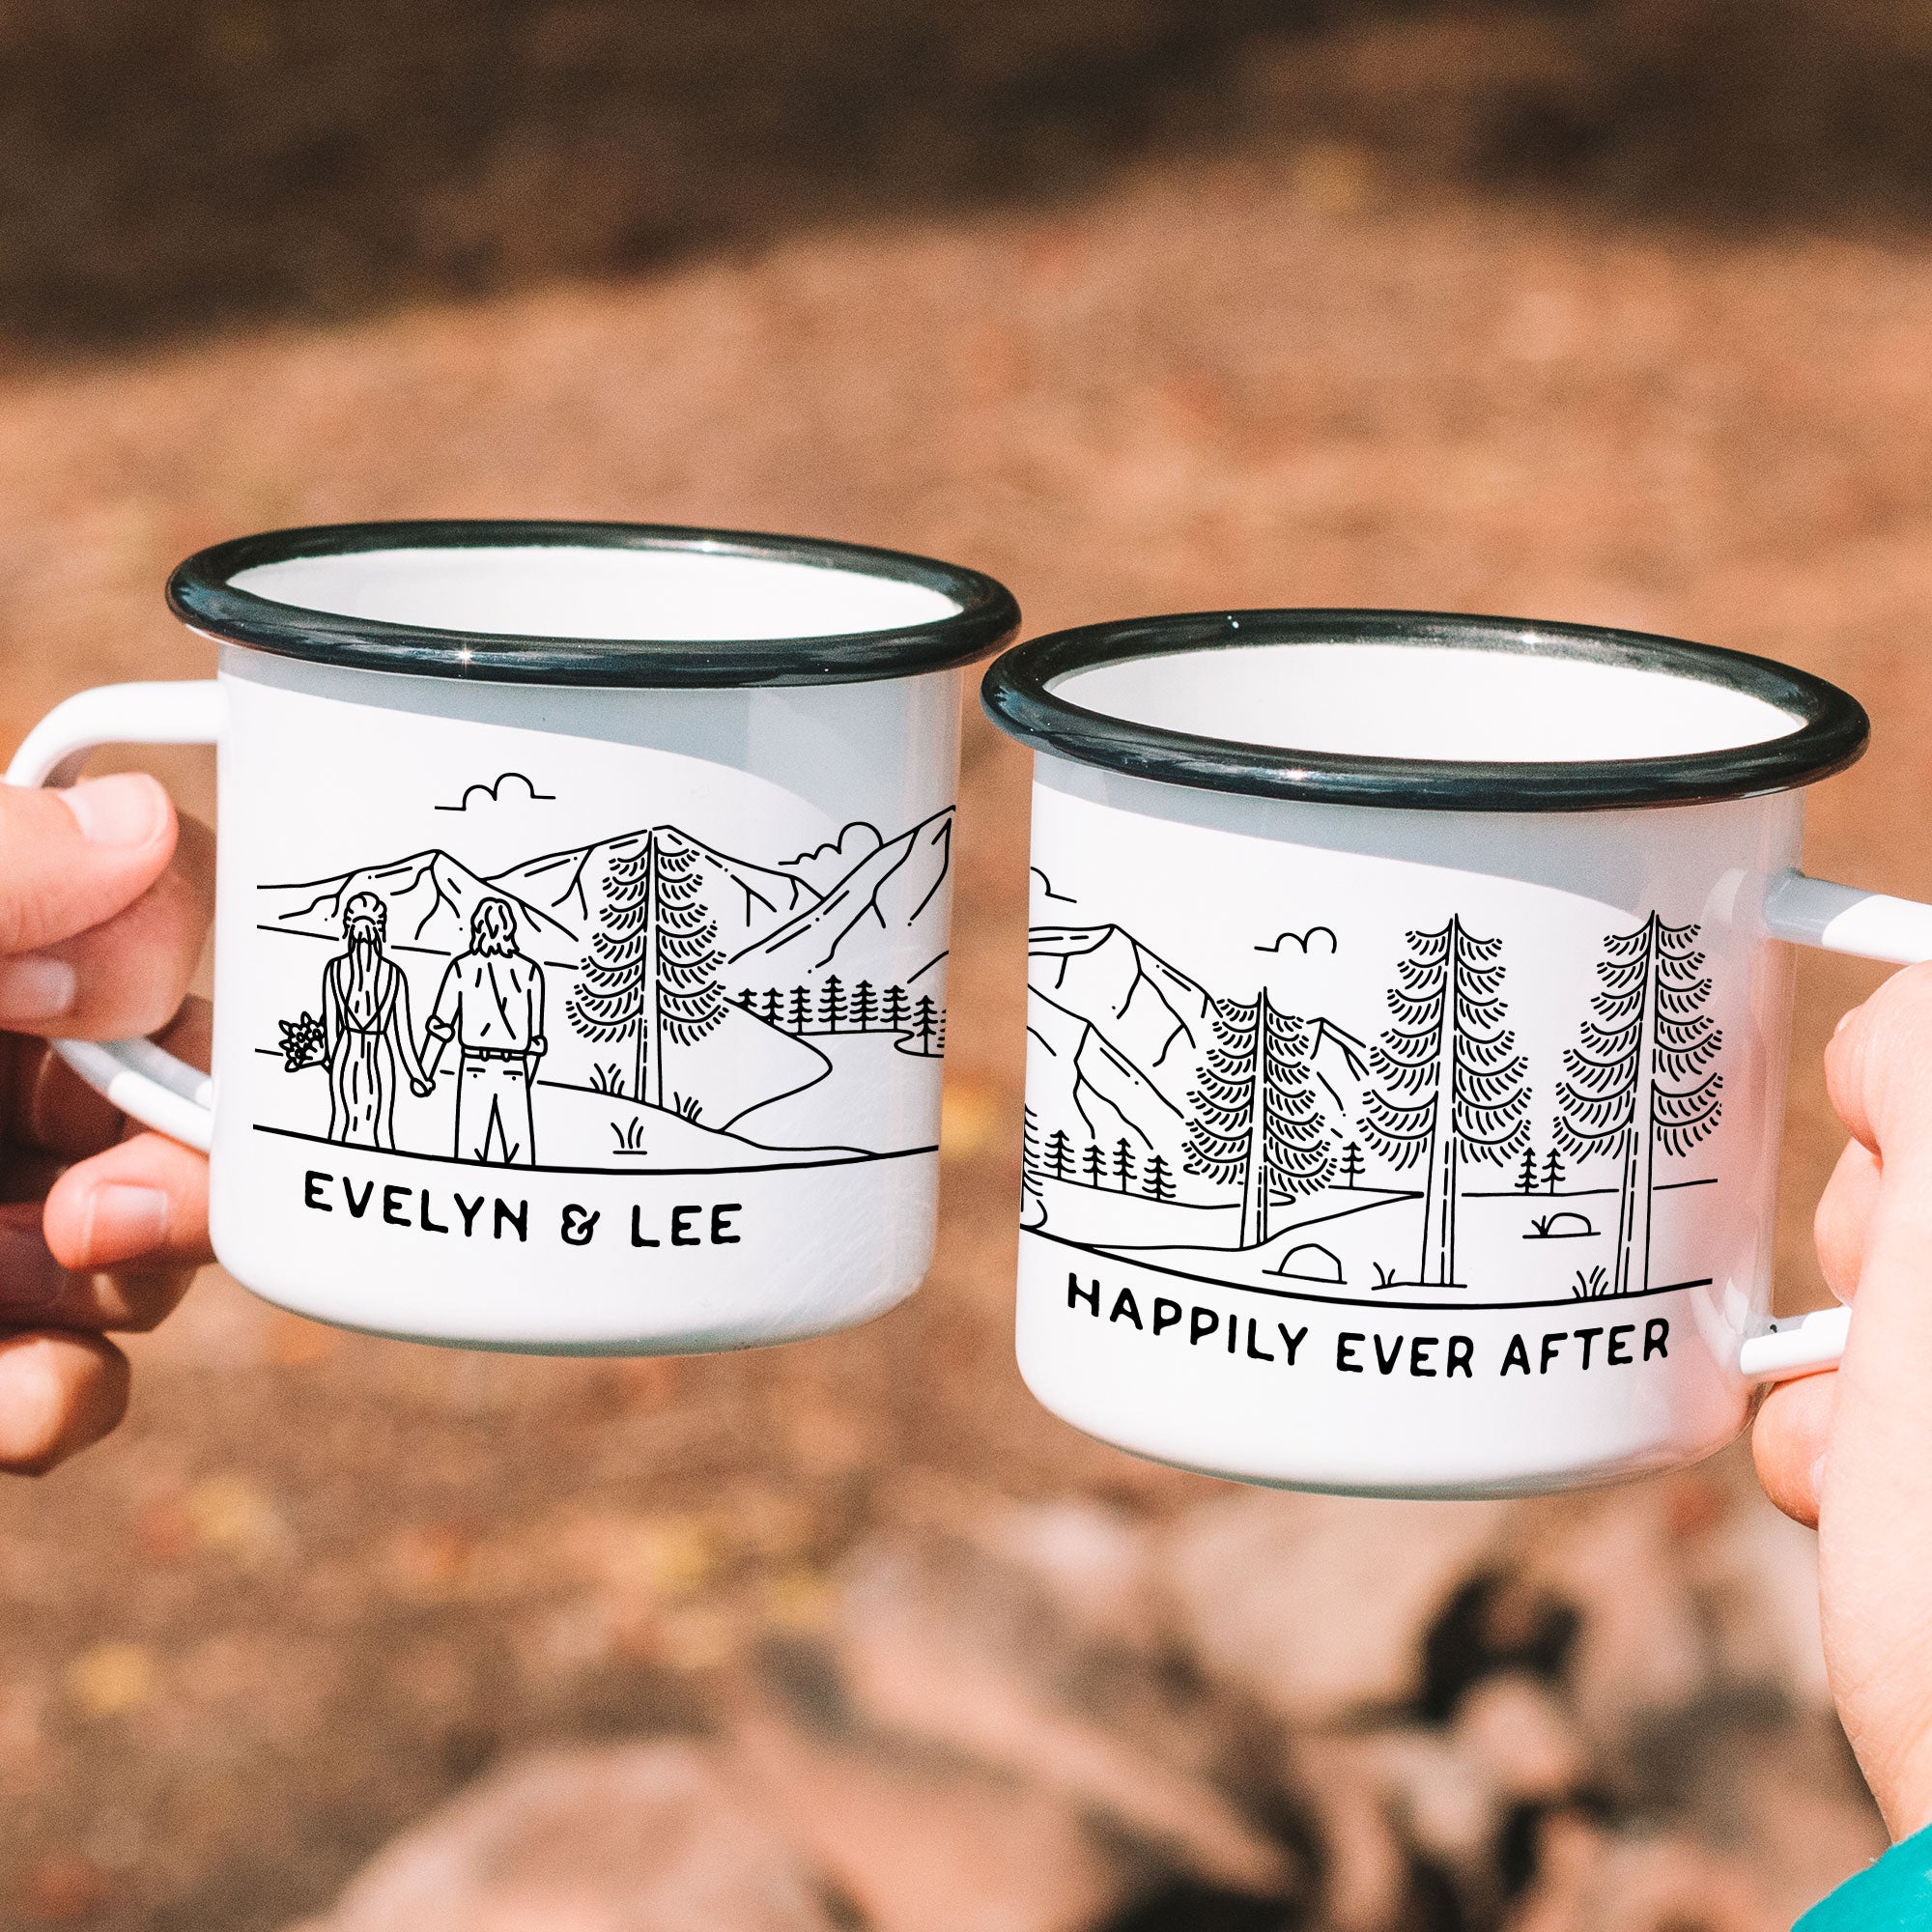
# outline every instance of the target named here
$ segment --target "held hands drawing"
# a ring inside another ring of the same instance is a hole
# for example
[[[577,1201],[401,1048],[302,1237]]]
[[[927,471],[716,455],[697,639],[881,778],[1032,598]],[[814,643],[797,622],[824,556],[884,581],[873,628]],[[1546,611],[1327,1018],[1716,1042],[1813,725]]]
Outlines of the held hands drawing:
[[[259,928],[283,940],[292,1016],[278,1019],[279,1041],[257,1048],[282,1074],[255,1125],[267,1132],[489,1166],[548,1166],[628,1174],[819,1164],[920,1151],[930,1146],[941,1055],[952,809],[889,838],[867,823],[849,824],[836,840],[765,867],[737,859],[670,825],[656,825],[479,876],[440,846],[321,880],[258,887]]]
[[[1690,1158],[1721,1120],[1720,1035],[1696,925],[1673,926],[1655,914],[1602,937],[1591,985],[1562,1023],[1569,1043],[1540,1080],[1513,1027],[1506,945],[1457,917],[1407,932],[1383,967],[1353,959],[1337,975],[1300,961],[1348,950],[1327,924],[1279,935],[1254,951],[1275,955],[1252,998],[1215,994],[1117,924],[1036,924],[1030,933],[1028,1089],[1023,1157],[1024,1225],[1057,1241],[1196,1279],[1333,1299],[1463,1304],[1594,1299],[1699,1285],[1693,1207],[1714,1178]],[[1350,1019],[1290,1010],[1280,985],[1325,989]],[[1048,888],[1056,917],[1078,901]]]

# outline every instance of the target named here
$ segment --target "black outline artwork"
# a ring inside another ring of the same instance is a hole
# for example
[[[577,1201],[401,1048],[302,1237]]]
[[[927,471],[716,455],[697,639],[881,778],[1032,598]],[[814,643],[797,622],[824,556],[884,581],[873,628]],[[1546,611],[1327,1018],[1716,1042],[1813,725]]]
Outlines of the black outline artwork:
[[[257,1049],[306,1081],[321,1067],[330,1080],[327,1131],[290,1119],[258,1122],[260,1130],[492,1166],[624,1174],[727,1172],[900,1156],[924,1138],[900,1119],[890,1075],[901,1057],[937,1064],[945,1051],[945,913],[952,863],[950,807],[891,838],[854,820],[835,838],[775,865],[745,861],[662,822],[571,850],[547,852],[484,877],[439,846],[325,879],[259,887],[262,930],[335,949],[321,962],[322,1007],[278,1021],[279,1043]],[[410,1027],[411,978],[428,1014],[420,1044]],[[315,1122],[320,1094],[310,1089],[299,1109]],[[463,790],[466,799],[501,783],[501,774]]]
[[[505,770],[494,780],[486,782],[472,782],[465,787],[458,804],[434,806],[437,811],[454,813],[466,812],[471,809],[475,795],[480,794],[494,804],[502,803],[500,788],[507,781],[515,780],[525,787],[527,803],[554,802],[556,794],[537,790],[535,783],[526,774],[517,770]]]
[[[469,948],[445,968],[426,1029],[423,1073],[426,1084],[434,1081],[445,1045],[454,1045],[459,1056],[453,1151],[457,1159],[512,1166],[533,1166],[536,1157],[531,1091],[548,1045],[545,1034],[545,979],[542,967],[519,951],[514,911],[508,900],[497,895],[483,900],[472,913]]]
[[[1327,1013],[1291,1010],[1273,985],[1317,985],[1290,955],[1270,983],[1218,996],[1119,925],[1036,926],[1030,934],[1029,1087],[1022,1132],[1022,1226],[1060,1243],[1178,1276],[1248,1291],[1375,1307],[1517,1307],[1677,1292],[1705,1280],[1652,1280],[1653,1234],[1663,1199],[1715,1183],[1685,1161],[1719,1126],[1721,1044],[1696,925],[1672,926],[1652,913],[1634,929],[1606,935],[1577,1043],[1539,1076],[1511,1023],[1509,953],[1502,934],[1474,930],[1459,916],[1408,930],[1384,966],[1385,1027],[1371,1047]],[[1532,1119],[1542,1119],[1554,1144],[1532,1143]]]

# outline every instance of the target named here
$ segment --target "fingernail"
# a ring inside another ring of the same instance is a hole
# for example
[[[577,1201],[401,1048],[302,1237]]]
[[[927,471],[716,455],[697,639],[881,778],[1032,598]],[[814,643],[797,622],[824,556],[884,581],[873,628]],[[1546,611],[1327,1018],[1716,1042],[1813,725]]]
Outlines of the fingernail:
[[[167,1234],[168,1197],[160,1190],[143,1186],[109,1183],[95,1188],[90,1195],[85,1243],[89,1257],[101,1266],[128,1260],[158,1245]]]
[[[0,1024],[27,1024],[53,1019],[67,1012],[73,1005],[77,984],[75,969],[66,961],[52,956],[27,954],[0,961]]]
[[[0,1222],[0,1316],[17,1316],[45,1310],[58,1300],[70,1277],[50,1252],[37,1223],[31,1227]]]
[[[135,846],[146,842],[158,832],[165,810],[165,795],[155,779],[132,772],[87,781],[60,792],[88,841],[110,846]]]

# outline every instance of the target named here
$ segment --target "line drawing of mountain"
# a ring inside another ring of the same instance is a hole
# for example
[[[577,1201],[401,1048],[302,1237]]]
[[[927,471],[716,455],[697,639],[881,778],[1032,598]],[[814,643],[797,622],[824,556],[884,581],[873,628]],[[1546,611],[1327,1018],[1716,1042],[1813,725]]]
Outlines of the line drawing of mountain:
[[[1141,1163],[1157,1153],[1165,1160],[1181,1208],[1219,1206],[1225,1197],[1188,1171],[1188,1128],[1205,1059],[1214,1044],[1215,1002],[1204,986],[1115,923],[1095,926],[1037,925],[1030,930],[1028,973],[1029,1099],[1042,1143],[1061,1130],[1079,1151],[1093,1143],[1111,1153],[1122,1140]],[[1309,1018],[1311,1066],[1332,1106],[1337,1128],[1355,1117],[1370,1070],[1369,1048],[1355,1035],[1324,1017]]]
[[[718,926],[720,944],[728,954],[819,903],[817,888],[790,871],[753,865],[726,854],[671,825],[638,830],[589,845],[547,854],[497,873],[490,883],[541,909],[582,941],[594,927],[611,864],[652,839],[696,856],[705,908]]]
[[[867,854],[813,906],[730,955],[733,969],[769,967],[776,979],[810,982],[814,976],[837,969],[850,983],[864,977],[881,984],[898,980],[906,956],[932,958],[945,951],[953,809],[949,807]]]
[[[1029,932],[1028,1031],[1040,1065],[1030,1071],[1030,1094],[1045,1130],[1077,1122],[1085,1138],[1110,1148],[1122,1138],[1143,1153],[1160,1152],[1178,1177],[1184,1162],[1188,1101],[1212,1034],[1212,1001],[1208,991],[1115,924],[1090,927],[1037,926]]]
[[[389,944],[405,948],[453,954],[469,946],[471,919],[477,906],[488,898],[506,898],[517,917],[520,942],[548,964],[577,964],[578,937],[563,923],[501,883],[480,878],[440,848],[430,848],[385,865],[361,867],[323,880],[265,886],[257,890],[270,897],[270,911],[261,923],[273,930],[331,940],[342,939],[342,910],[356,894],[369,893],[383,900],[387,910]],[[561,951],[568,958],[551,957]]]
[[[1371,1077],[1371,1050],[1367,1043],[1330,1019],[1317,1016],[1309,1021],[1313,1036],[1310,1058],[1315,1076],[1327,1093],[1343,1120],[1355,1120],[1359,1115],[1363,1092]]]

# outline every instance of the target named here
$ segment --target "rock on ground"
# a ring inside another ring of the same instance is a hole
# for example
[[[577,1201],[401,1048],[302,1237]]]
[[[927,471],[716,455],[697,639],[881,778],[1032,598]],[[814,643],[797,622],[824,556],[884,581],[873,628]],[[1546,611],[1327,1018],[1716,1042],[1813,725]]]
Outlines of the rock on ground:
[[[1319,1725],[1410,1698],[1420,1690],[1422,1638],[1435,1613],[1493,1550],[1509,1514],[1507,1505],[1417,1503],[1248,1492],[1202,1506],[1181,1518],[1165,1545],[1166,1574],[1202,1667],[1289,1723]]]
[[[351,1884],[334,1912],[298,1932],[832,1932],[832,1922],[806,1868],[734,1790],[703,1747],[675,1741],[550,1751],[490,1776],[394,1841]]]

